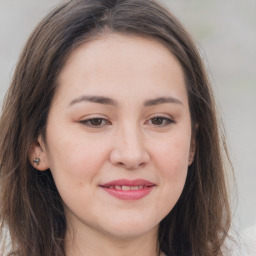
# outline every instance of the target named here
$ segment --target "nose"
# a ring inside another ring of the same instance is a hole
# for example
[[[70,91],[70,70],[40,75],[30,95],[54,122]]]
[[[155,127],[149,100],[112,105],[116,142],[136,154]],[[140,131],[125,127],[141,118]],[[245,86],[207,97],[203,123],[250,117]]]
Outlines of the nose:
[[[144,166],[148,163],[150,159],[150,155],[146,149],[144,141],[143,136],[139,130],[132,127],[125,127],[124,129],[120,129],[117,133],[114,140],[112,150],[110,154],[110,160],[113,165],[117,166],[121,166],[127,169],[136,169]]]

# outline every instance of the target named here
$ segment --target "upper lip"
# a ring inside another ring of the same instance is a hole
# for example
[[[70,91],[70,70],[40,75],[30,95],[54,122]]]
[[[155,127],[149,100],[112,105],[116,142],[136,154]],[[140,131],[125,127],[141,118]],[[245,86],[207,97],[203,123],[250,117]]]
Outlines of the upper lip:
[[[124,179],[117,179],[119,180],[115,180],[99,185],[103,187],[118,186],[149,186],[153,186],[157,185],[147,180],[141,179],[130,180]]]

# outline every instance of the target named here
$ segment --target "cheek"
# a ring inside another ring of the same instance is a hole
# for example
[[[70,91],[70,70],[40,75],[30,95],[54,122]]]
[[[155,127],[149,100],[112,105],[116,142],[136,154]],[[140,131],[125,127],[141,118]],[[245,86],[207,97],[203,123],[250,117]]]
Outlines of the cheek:
[[[49,142],[50,142],[48,154],[49,163],[51,171],[57,183],[60,181],[70,184],[76,183],[80,183],[86,181],[91,180],[93,176],[97,173],[107,156],[106,150],[102,146],[97,143],[89,138],[84,138],[84,135],[80,136],[79,134],[73,135],[67,135],[67,134],[61,138],[58,136],[49,136]]]
[[[158,165],[158,169],[162,171],[166,175],[163,175],[171,178],[171,179],[176,176],[182,175],[182,173],[186,172],[188,167],[188,163],[190,148],[190,138],[186,138],[181,136],[173,136],[173,137],[161,144],[156,147],[154,147],[154,155],[155,161]]]
[[[84,206],[80,204],[82,201],[87,204],[91,204],[90,198],[93,198],[95,191],[95,177],[100,173],[101,167],[105,152],[99,152],[98,146],[94,144],[88,145],[85,143],[72,141],[62,141],[62,142],[58,144],[57,143],[51,148],[53,153],[51,156],[51,172],[58,191],[62,198],[66,207],[74,210],[79,209],[82,213],[84,210]],[[86,199],[81,195],[88,195]]]
[[[185,183],[187,175],[188,167],[186,160],[187,152],[186,150],[178,153],[179,152],[175,151],[169,151],[167,158],[164,153],[163,157],[164,161],[159,163],[159,167],[161,174],[160,180],[161,180],[160,184],[162,185],[161,194],[160,192],[156,201],[156,208],[161,209],[163,214],[163,218],[172,210],[179,199],[183,190]]]
[[[178,200],[181,194],[186,180],[188,168],[188,159],[190,147],[189,139],[185,139],[181,137],[177,138],[168,140],[160,147],[155,147],[155,160],[156,168],[159,172],[161,184],[163,184],[163,189],[159,198],[158,202],[160,205],[162,201],[170,203],[165,206],[168,213],[174,206]]]

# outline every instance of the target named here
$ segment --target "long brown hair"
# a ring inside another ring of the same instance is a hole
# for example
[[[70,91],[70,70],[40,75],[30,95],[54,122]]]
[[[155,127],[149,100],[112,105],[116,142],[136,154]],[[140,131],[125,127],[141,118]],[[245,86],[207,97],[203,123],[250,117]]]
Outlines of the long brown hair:
[[[62,4],[45,17],[31,35],[21,55],[14,74],[12,82],[4,101],[0,123],[0,210],[1,226],[2,234],[7,227],[10,235],[11,251],[9,255],[30,256],[65,256],[64,241],[66,230],[66,222],[62,201],[53,181],[50,170],[39,172],[29,163],[28,156],[30,147],[40,134],[44,135],[48,112],[57,86],[57,78],[66,60],[72,51],[83,43],[103,33],[116,33],[135,34],[153,38],[163,43],[176,57],[183,68],[187,89],[192,122],[192,129],[196,142],[196,149],[195,160],[189,168],[186,183],[181,197],[170,213],[161,221],[159,229],[159,249],[169,255],[213,256],[222,255],[221,248],[229,230],[230,222],[230,214],[221,148],[223,141],[221,140],[211,88],[197,49],[189,35],[175,17],[154,0],[72,0]]]

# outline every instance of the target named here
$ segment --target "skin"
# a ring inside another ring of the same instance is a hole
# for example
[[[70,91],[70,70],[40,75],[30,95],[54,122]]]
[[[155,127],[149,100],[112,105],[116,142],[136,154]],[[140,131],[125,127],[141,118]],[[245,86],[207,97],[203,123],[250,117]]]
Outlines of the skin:
[[[73,51],[60,74],[58,81],[58,88],[53,100],[48,117],[45,142],[40,135],[31,152],[31,162],[36,157],[40,158],[40,164],[36,168],[41,171],[50,168],[58,190],[64,202],[65,213],[67,217],[68,230],[66,238],[66,250],[68,256],[92,255],[142,255],[153,256],[157,255],[157,235],[159,223],[173,208],[180,196],[186,179],[188,167],[192,161],[194,145],[191,135],[191,121],[184,78],[181,66],[177,60],[165,46],[153,39],[130,35],[108,34],[86,43]],[[148,195],[138,200],[121,200],[107,193],[100,185],[118,179],[146,179],[155,185]],[[107,97],[103,102],[92,102],[88,96]]]

